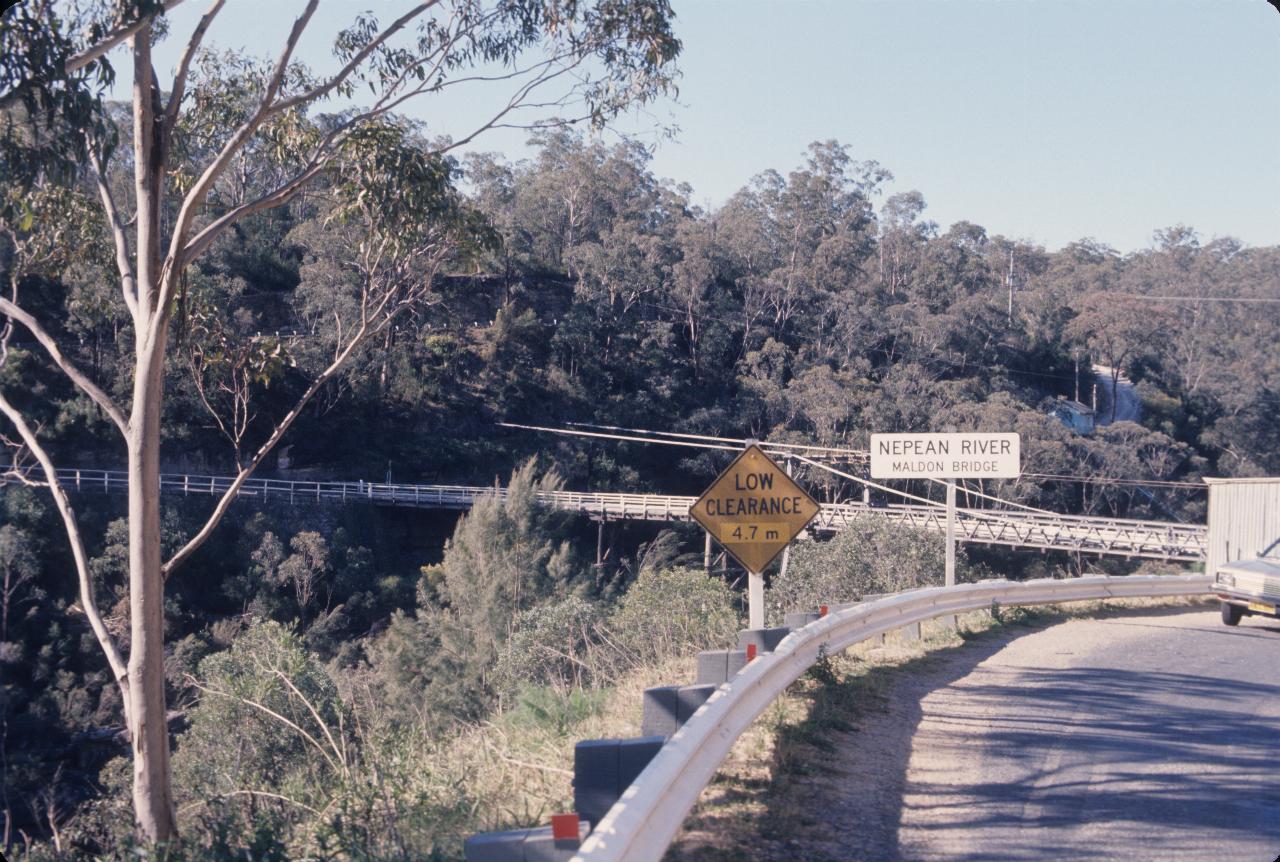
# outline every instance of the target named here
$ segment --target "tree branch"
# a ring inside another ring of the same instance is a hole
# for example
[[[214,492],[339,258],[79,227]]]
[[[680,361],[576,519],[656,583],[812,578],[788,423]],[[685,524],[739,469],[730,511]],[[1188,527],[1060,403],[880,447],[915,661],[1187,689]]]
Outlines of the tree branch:
[[[437,4],[440,0],[430,0],[411,9],[391,24],[360,51],[337,73],[327,81],[309,90],[284,100],[274,106],[273,112],[280,112],[324,96],[343,83],[368,56],[412,20]]]
[[[323,148],[331,146],[337,136],[332,132],[317,150],[311,165],[303,170],[295,180],[249,204],[234,209],[203,230],[194,240],[187,241],[197,208],[202,205],[213,183],[248,139],[268,117],[322,97],[343,83],[368,56],[411,21],[440,1],[429,0],[408,11],[376,36],[336,74],[324,83],[303,93],[274,102],[292,53],[319,0],[311,0],[297,21],[269,79],[257,109],[233,135],[200,177],[186,197],[176,220],[169,255],[174,265],[189,263],[187,254],[198,255],[221,230],[239,218],[287,202],[298,191],[298,187],[314,176],[329,159]],[[342,130],[383,113],[386,109],[369,111],[344,124]],[[168,298],[168,290],[162,290],[162,301]]]
[[[115,424],[122,434],[128,434],[128,424],[122,413],[109,396],[95,384],[62,354],[57,344],[38,322],[35,318],[7,298],[0,297],[0,312],[12,318],[27,328],[48,353],[61,370],[102,409]]]
[[[209,518],[199,532],[194,536],[163,565],[162,571],[166,581],[173,571],[190,557],[210,536],[237,495],[239,490],[287,431],[319,389],[335,374],[346,360],[372,331],[365,326],[315,379],[293,407],[277,425],[270,437],[258,450],[248,464],[242,468],[219,500]]]
[[[182,250],[183,261],[188,264],[202,254],[219,234],[240,218],[286,203],[294,197],[306,183],[324,169],[335,153],[335,144],[348,132],[358,125],[388,113],[408,99],[426,90],[420,86],[389,101],[390,93],[370,109],[349,119],[328,133],[316,147],[308,164],[288,182],[254,200],[231,209],[199,231]],[[537,87],[566,73],[577,64],[551,72],[547,69],[548,63],[538,63],[525,71],[542,67],[541,72],[518,89],[513,97],[489,120],[473,130],[466,136],[439,150],[442,154],[464,145],[495,125],[503,117],[522,105],[522,101]],[[508,76],[497,76],[492,80],[500,80]]]
[[[391,302],[404,284],[403,279],[385,287],[370,308],[367,288],[363,297],[362,322],[354,331],[346,345],[335,351],[335,356],[328,365],[314,380],[288,413],[279,421],[269,437],[236,476],[219,500],[204,526],[164,564],[162,571],[166,579],[197,550],[204,544],[217,526],[245,482],[277,444],[316,394],[336,373],[353,353],[371,336],[383,330],[407,307],[414,297]],[[448,243],[440,243],[428,257],[414,259],[419,264],[413,271],[422,285],[430,286],[449,249]]]
[[[56,469],[50,457],[20,412],[0,393],[0,410],[16,428],[24,444],[40,464],[69,538],[78,578],[80,599],[91,627],[102,649],[123,696],[126,724],[132,726],[128,712],[129,690],[126,664],[114,640],[105,626],[94,595],[87,556],[74,511],[64,490],[57,477]]]
[[[136,276],[133,271],[126,230],[106,180],[98,154],[90,142],[88,148],[90,161],[99,193],[114,241],[117,265],[121,278],[123,297],[137,327],[139,323]]]
[[[155,13],[128,24],[122,24],[102,37],[97,43],[68,58],[64,67],[66,74],[70,75],[103,56],[118,45],[131,37],[153,20]],[[166,0],[163,4],[163,12],[167,13],[185,0]]]
[[[287,40],[265,89],[256,115],[265,117],[272,109],[275,98],[283,82],[284,76],[296,45],[308,24],[318,5],[319,0],[308,0],[307,6],[295,21]]]
[[[326,738],[338,761],[342,766],[343,773],[349,775],[346,759],[345,746],[340,748],[332,733],[314,706],[289,678],[289,677],[277,668],[272,668],[273,673],[281,679],[303,704],[311,715],[314,721]]]
[[[177,66],[169,100],[164,116],[165,135],[171,135],[176,123],[177,117],[185,92],[190,65],[210,24],[225,4],[225,0],[214,0],[195,28],[181,57]]]
[[[256,701],[209,687],[189,676],[188,681],[200,691],[243,703],[256,709],[274,718],[297,732],[319,752],[336,772],[341,771],[320,742],[299,725],[280,713]]]
[[[276,793],[250,789],[239,789],[218,794],[209,798],[197,800],[182,807],[178,812],[182,814],[210,804],[214,800],[240,795],[247,795],[253,797],[260,797],[285,802],[305,810],[318,817],[322,817],[324,813],[295,799]]]
[[[285,184],[252,201],[236,206],[200,230],[186,245],[181,252],[184,262],[190,263],[200,256],[220,233],[240,218],[287,203],[312,179],[327,165],[328,155],[322,161],[314,160]]]
[[[320,0],[308,0],[307,6],[296,20],[265,89],[262,99],[254,112],[232,135],[197,180],[184,199],[175,222],[165,266],[169,273],[178,273],[188,262],[182,254],[197,211],[204,203],[213,184],[234,157],[269,115],[271,103],[279,89],[290,57],[300,37],[316,8]],[[176,282],[174,278],[166,276],[162,281],[158,307],[164,315]]]

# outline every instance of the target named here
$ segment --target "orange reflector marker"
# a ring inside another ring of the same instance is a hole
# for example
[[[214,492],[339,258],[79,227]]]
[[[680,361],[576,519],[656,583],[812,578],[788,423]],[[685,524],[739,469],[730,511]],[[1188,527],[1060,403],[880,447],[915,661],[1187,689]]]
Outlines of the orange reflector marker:
[[[819,612],[819,616],[824,617],[828,615],[829,609],[828,605],[820,605]]]

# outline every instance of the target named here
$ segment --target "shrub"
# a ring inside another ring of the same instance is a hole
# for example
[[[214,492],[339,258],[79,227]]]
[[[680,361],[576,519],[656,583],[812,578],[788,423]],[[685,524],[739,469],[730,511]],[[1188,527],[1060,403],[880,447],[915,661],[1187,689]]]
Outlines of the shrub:
[[[560,489],[561,481],[553,471],[538,479],[532,460],[514,472],[505,496],[480,498],[459,522],[438,566],[424,567],[417,613],[394,616],[385,636],[370,651],[376,669],[387,690],[387,699],[443,723],[453,719],[477,719],[489,711],[499,687],[493,673],[508,640],[518,628],[517,620],[525,613],[572,592],[582,572],[563,537],[567,515],[542,504],[537,495]]]
[[[945,565],[944,537],[939,534],[874,519],[856,522],[830,540],[801,542],[793,546],[788,571],[773,578],[767,602],[771,616],[778,621],[786,612],[815,609],[822,604],[835,604],[858,600],[868,594],[891,593],[942,583]],[[961,548],[957,548],[957,578],[967,565]]]
[[[722,646],[731,640],[741,623],[733,593],[721,580],[709,577],[699,569],[673,568],[659,571],[644,570],[621,599],[606,625],[609,642],[619,651],[624,665],[657,664],[671,658],[688,655],[699,650]]]
[[[604,674],[600,658],[601,646],[598,628],[602,615],[596,604],[580,597],[572,596],[563,600],[526,610],[515,618],[512,633],[500,655],[492,676],[496,690],[509,694],[527,685],[548,686],[561,690],[595,685]]]
[[[295,634],[276,622],[262,622],[247,629],[236,638],[229,650],[202,659],[198,669],[200,701],[190,714],[190,729],[180,737],[174,757],[175,785],[188,795],[181,807],[209,831],[212,823],[251,836],[265,829],[282,829],[303,812],[319,807],[316,795],[328,793],[350,767],[348,739],[344,731],[345,709],[328,674]]]

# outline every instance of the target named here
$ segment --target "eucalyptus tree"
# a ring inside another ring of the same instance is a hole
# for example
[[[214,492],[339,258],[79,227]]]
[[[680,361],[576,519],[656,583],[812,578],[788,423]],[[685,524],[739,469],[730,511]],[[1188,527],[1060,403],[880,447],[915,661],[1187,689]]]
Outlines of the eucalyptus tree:
[[[29,531],[11,524],[0,525],[0,643],[8,642],[9,626],[11,612],[23,599],[22,594],[28,591],[24,587],[35,579],[40,569],[35,550],[37,544],[35,538]]]
[[[731,199],[717,216],[725,246],[738,274],[735,280],[741,296],[743,353],[757,348],[768,337],[794,342],[800,339],[818,343],[828,335],[832,315],[841,306],[843,290],[860,276],[862,266],[874,249],[874,215],[870,201],[893,175],[873,161],[854,161],[845,146],[831,140],[810,144],[805,166],[785,177],[773,170],[765,171]]]
[[[82,604],[123,695],[133,754],[133,800],[139,831],[152,842],[175,835],[165,706],[163,610],[166,580],[209,536],[244,482],[279,441],[317,390],[358,347],[422,294],[426,281],[366,279],[360,288],[355,327],[296,403],[278,418],[259,446],[239,459],[237,475],[203,527],[167,561],[162,557],[159,476],[165,366],[184,315],[188,268],[243,219],[287,204],[342,165],[365,165],[378,179],[354,193],[353,217],[368,217],[375,199],[402,212],[403,221],[435,219],[442,207],[440,166],[448,152],[501,125],[548,126],[579,120],[602,124],[634,102],[655,98],[669,87],[678,50],[667,0],[602,0],[569,4],[544,0],[431,0],[410,5],[389,24],[363,13],[334,39],[335,70],[316,74],[294,56],[319,2],[305,0],[275,59],[267,65],[223,63],[203,46],[226,1],[213,0],[186,39],[172,78],[162,82],[153,65],[152,42],[166,27],[163,15],[183,0],[124,0],[77,3],[68,15],[56,3],[35,1],[3,19],[3,72],[6,154],[23,146],[50,167],[82,167],[77,179],[94,191],[110,240],[135,349],[127,405],[98,386],[58,344],[57,327],[30,314],[16,277],[0,302],[6,346],[15,324],[29,331],[53,363],[98,407],[121,436],[127,456],[130,633],[126,647],[117,643],[97,613],[82,535],[49,450],[10,392],[0,392],[0,410],[14,427],[20,446],[35,459],[63,518],[79,574]],[[432,127],[448,137],[412,156],[395,144],[390,155],[375,130],[406,102],[469,89],[488,113],[472,126],[458,128],[443,114]],[[101,86],[112,77],[111,51],[122,44],[132,85],[129,153],[117,153],[102,115]],[[11,206],[2,216],[24,238],[54,228]],[[367,92],[368,102],[326,117],[315,115],[317,105]],[[457,209],[445,196],[448,226],[432,242],[463,241]],[[30,189],[63,177],[52,169],[10,176]],[[237,165],[265,160],[262,182],[248,183]],[[132,188],[119,189],[109,182],[114,163],[132,174]],[[404,176],[399,170],[402,157],[418,161]]]
[[[1110,392],[1115,393],[1121,376],[1137,358],[1152,354],[1156,346],[1155,338],[1169,322],[1167,310],[1143,301],[1140,296],[1131,296],[1110,292],[1093,292],[1080,299],[1076,316],[1068,326],[1068,333],[1090,352],[1093,358],[1109,368],[1108,374],[1111,380]],[[1118,398],[1111,396],[1110,421],[1116,421]]]

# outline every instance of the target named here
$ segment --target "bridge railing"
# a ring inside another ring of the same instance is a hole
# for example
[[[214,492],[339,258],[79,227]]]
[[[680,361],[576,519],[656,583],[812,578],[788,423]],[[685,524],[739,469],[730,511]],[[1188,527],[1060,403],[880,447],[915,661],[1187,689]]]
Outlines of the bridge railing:
[[[1090,516],[1045,514],[1023,510],[957,509],[958,536],[962,541],[1030,548],[1055,549],[1197,562],[1205,558],[1205,526]],[[361,500],[377,504],[462,509],[485,497],[505,497],[506,489],[472,486],[320,481],[250,478],[241,485],[239,496],[300,502],[351,502]],[[687,521],[693,496],[559,491],[542,494],[543,500],[556,507],[601,518],[634,518],[658,521]],[[936,531],[946,528],[942,506],[914,505],[869,506],[861,503],[824,504],[813,528],[820,531],[837,531],[862,518],[878,517]],[[127,473],[120,471],[69,469],[59,471],[59,480],[72,490],[127,491]],[[161,476],[161,491],[188,494],[225,494],[234,482],[229,476],[166,473]]]
[[[1206,527],[1199,525],[1077,515],[1061,515],[1015,510],[957,509],[957,526],[962,541],[1036,548],[1077,550],[1174,560],[1199,561],[1205,558]],[[940,507],[919,505],[894,505],[868,508],[865,504],[831,504],[824,506],[816,524],[823,530],[842,529],[857,520],[871,516],[882,517],[930,530],[945,530],[945,510]]]
[[[910,624],[941,616],[989,608],[994,601],[1002,605],[1028,605],[1123,597],[1158,597],[1205,594],[1211,581],[1204,575],[1101,577],[1018,582],[992,581],[909,592],[855,606],[831,614],[789,634],[774,651],[752,661],[729,682],[724,684],[671,738],[601,820],[574,858],[575,862],[658,862],[688,813],[741,734],[792,683],[813,665],[821,655],[839,652],[862,641]]]

